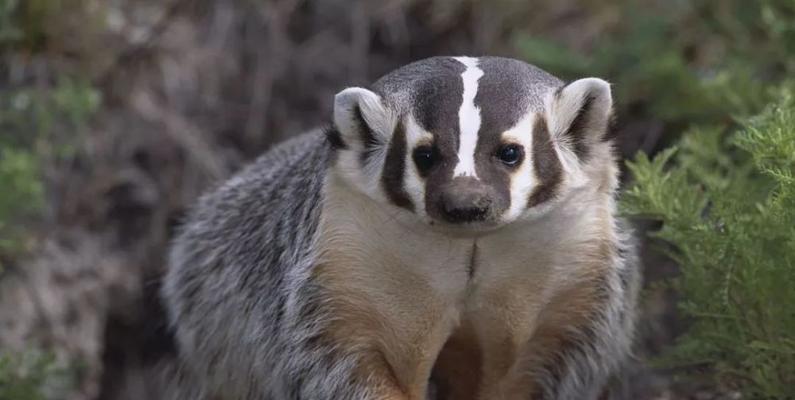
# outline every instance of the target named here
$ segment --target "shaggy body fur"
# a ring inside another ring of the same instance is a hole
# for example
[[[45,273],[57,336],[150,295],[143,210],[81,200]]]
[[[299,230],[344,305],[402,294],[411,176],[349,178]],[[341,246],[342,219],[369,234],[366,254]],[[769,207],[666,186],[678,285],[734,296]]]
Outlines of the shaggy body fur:
[[[163,293],[170,313],[192,398],[253,400],[308,399],[531,399],[595,399],[604,394],[609,379],[619,370],[630,349],[639,276],[630,232],[616,219],[613,200],[618,179],[609,141],[587,141],[588,161],[562,147],[554,147],[562,166],[556,192],[526,216],[471,233],[416,217],[423,198],[412,187],[424,178],[411,175],[407,154],[401,177],[409,203],[383,204],[396,198],[359,189],[367,180],[362,174],[378,174],[387,168],[389,148],[366,156],[382,160],[371,168],[338,117],[333,131],[308,133],[277,146],[213,192],[203,197],[192,211],[175,242]],[[567,89],[550,78],[546,98],[535,102],[534,116]],[[514,126],[542,126],[538,117],[516,118]],[[366,109],[358,122],[380,130],[378,123]],[[529,159],[537,160],[544,148],[527,141]],[[546,113],[548,135],[556,139],[555,117]],[[541,163],[526,162],[538,178]],[[518,193],[511,187],[509,199],[516,199]],[[392,98],[393,114],[400,114]],[[521,196],[533,196],[526,187]]]

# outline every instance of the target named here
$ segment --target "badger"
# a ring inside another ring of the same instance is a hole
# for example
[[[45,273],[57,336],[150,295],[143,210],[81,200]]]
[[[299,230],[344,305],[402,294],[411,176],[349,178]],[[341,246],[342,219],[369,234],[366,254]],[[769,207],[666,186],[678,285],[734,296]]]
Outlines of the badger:
[[[349,87],[335,95],[330,127],[303,134],[276,146],[199,201],[191,210],[173,243],[162,292],[185,373],[193,378],[190,390],[195,399],[313,399],[595,399],[610,396],[607,389],[628,358],[632,342],[639,273],[630,229],[617,215],[615,201],[619,172],[609,129],[613,104],[609,83],[595,77],[567,83],[526,62],[500,57],[435,57],[408,64],[380,78],[368,88]]]

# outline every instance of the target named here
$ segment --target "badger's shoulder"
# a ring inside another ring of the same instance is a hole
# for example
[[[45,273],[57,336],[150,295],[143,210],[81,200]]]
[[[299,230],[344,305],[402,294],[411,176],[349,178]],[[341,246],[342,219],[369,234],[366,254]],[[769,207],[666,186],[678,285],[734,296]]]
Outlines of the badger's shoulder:
[[[259,240],[276,239],[287,230],[304,229],[306,223],[311,221],[302,220],[309,209],[313,209],[320,193],[330,153],[330,147],[321,131],[312,131],[284,142],[274,147],[211,192],[201,197],[195,207],[191,209],[181,230],[181,236],[185,239],[196,239],[205,242],[202,247],[206,247],[206,240],[218,240],[231,245],[240,240]]]
[[[332,149],[321,131],[314,131],[295,137],[276,146],[215,189],[202,197],[190,211],[179,229],[169,255],[169,268],[164,287],[164,294],[171,307],[187,312],[202,301],[204,292],[213,292],[213,296],[224,296],[225,292],[244,293],[248,291],[275,290],[290,264],[297,263],[310,252],[311,243],[319,218],[323,182]]]

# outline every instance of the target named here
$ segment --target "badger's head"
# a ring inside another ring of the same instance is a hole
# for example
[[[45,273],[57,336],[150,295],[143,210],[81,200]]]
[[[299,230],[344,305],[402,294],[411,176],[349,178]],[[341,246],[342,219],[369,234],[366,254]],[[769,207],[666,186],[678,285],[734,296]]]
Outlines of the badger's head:
[[[471,232],[490,230],[515,221],[531,219],[552,209],[571,193],[592,183],[614,189],[615,167],[606,138],[612,103],[609,85],[601,79],[587,78],[567,84],[535,67],[520,61],[502,58],[436,57],[405,66],[381,78],[370,89],[348,88],[336,95],[334,107],[334,126],[328,137],[338,150],[334,168],[355,189],[407,216],[443,229]],[[597,178],[600,169],[608,179]]]

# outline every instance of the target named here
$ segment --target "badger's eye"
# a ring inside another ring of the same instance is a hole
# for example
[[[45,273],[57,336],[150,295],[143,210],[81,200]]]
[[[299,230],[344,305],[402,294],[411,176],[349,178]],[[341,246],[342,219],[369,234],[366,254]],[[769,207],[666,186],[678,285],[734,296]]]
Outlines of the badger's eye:
[[[496,155],[499,160],[505,164],[509,166],[514,166],[520,163],[524,155],[524,152],[522,146],[515,144],[506,144],[501,147],[498,151]]]
[[[436,162],[438,157],[435,150],[432,146],[418,146],[413,152],[412,156],[415,163],[420,172],[424,173],[431,169]]]

